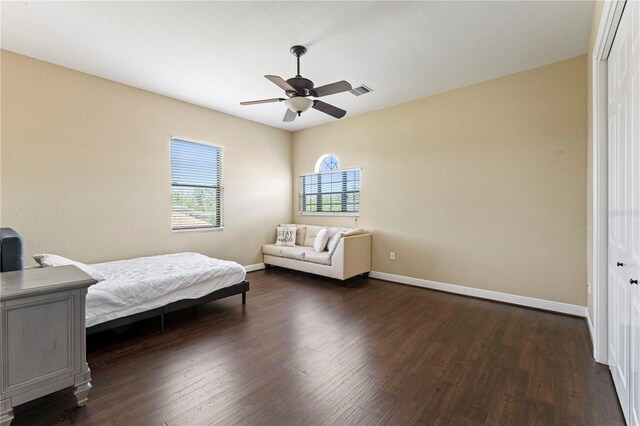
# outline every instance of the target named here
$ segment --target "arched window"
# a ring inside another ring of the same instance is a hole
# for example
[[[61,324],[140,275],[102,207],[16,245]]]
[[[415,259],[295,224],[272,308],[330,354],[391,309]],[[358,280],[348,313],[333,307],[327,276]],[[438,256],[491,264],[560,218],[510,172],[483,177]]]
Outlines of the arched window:
[[[326,171],[335,170],[339,169],[339,164],[337,159],[334,155],[330,154],[326,154],[321,156],[316,163],[315,172],[321,172]]]
[[[309,173],[300,176],[299,189],[299,205],[301,214],[306,215],[359,216],[360,168],[340,169],[338,159],[333,154],[325,154],[318,159],[315,166],[315,173]]]

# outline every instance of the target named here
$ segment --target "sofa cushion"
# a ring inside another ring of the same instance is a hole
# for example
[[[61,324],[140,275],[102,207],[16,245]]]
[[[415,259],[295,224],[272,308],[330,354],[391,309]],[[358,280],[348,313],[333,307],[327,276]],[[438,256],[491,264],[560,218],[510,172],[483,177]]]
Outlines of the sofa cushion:
[[[315,240],[318,233],[321,229],[327,229],[327,227],[317,226],[311,225],[307,225],[305,237],[304,246],[311,247],[315,246],[314,245]]]
[[[328,251],[318,252],[312,249],[305,251],[305,261],[314,263],[327,265],[331,265],[331,256]]]
[[[267,245],[263,245],[263,250],[262,248],[263,254],[279,257],[282,257],[282,252],[283,246],[277,246],[274,244],[265,244]]]
[[[280,226],[287,227],[296,227],[296,238],[295,245],[302,246],[304,245],[307,225],[293,224],[280,224]]]
[[[282,247],[282,257],[283,257],[296,260],[305,260],[305,252],[304,248],[300,247],[288,247],[284,246],[286,247]]]
[[[302,246],[304,245],[306,233],[307,225],[296,225],[297,229],[296,238],[296,245]]]

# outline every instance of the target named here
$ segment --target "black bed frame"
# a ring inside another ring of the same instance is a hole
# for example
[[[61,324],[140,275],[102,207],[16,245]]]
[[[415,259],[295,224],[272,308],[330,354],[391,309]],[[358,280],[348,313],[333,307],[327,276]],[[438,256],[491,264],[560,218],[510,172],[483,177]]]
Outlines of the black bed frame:
[[[246,305],[246,292],[250,291],[249,281],[245,281],[216,291],[197,299],[184,299],[169,304],[165,306],[142,312],[129,316],[112,320],[86,328],[86,335],[90,335],[104,331],[131,324],[142,320],[159,316],[162,332],[164,329],[164,314],[188,308],[212,301],[240,294],[242,294],[242,304]]]

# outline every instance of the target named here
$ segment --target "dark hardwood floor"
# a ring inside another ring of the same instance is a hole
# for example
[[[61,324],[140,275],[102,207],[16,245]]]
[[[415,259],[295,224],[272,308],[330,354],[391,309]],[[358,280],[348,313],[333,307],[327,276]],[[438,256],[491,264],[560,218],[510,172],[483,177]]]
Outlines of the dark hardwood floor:
[[[102,333],[88,338],[88,361],[93,375],[93,389],[86,407],[76,409],[71,391],[62,391],[17,408],[13,425],[56,424],[188,425],[203,424],[253,424],[288,425],[340,424],[537,425],[615,425],[624,423],[608,369],[592,360],[588,331],[582,319],[464,297],[370,279],[354,278],[343,288],[336,281],[276,268],[249,274],[251,288],[244,309],[238,296],[167,316],[165,333],[160,333],[158,320],[149,320],[126,329]]]

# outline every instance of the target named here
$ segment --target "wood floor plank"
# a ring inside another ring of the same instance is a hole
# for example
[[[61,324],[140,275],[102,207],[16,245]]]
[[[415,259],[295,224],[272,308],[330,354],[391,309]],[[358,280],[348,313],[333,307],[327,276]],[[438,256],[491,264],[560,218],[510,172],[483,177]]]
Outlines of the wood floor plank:
[[[16,408],[14,425],[81,425],[85,424],[160,425],[258,424],[271,425],[361,424],[518,425],[616,425],[624,422],[607,367],[593,362],[585,320],[577,318],[375,280],[354,278],[344,288],[331,279],[276,268],[248,274],[251,286],[246,306],[242,306],[238,296],[168,315],[166,331],[160,333],[156,319],[88,337],[88,358],[94,385],[87,407],[77,408],[70,390],[58,392]]]

